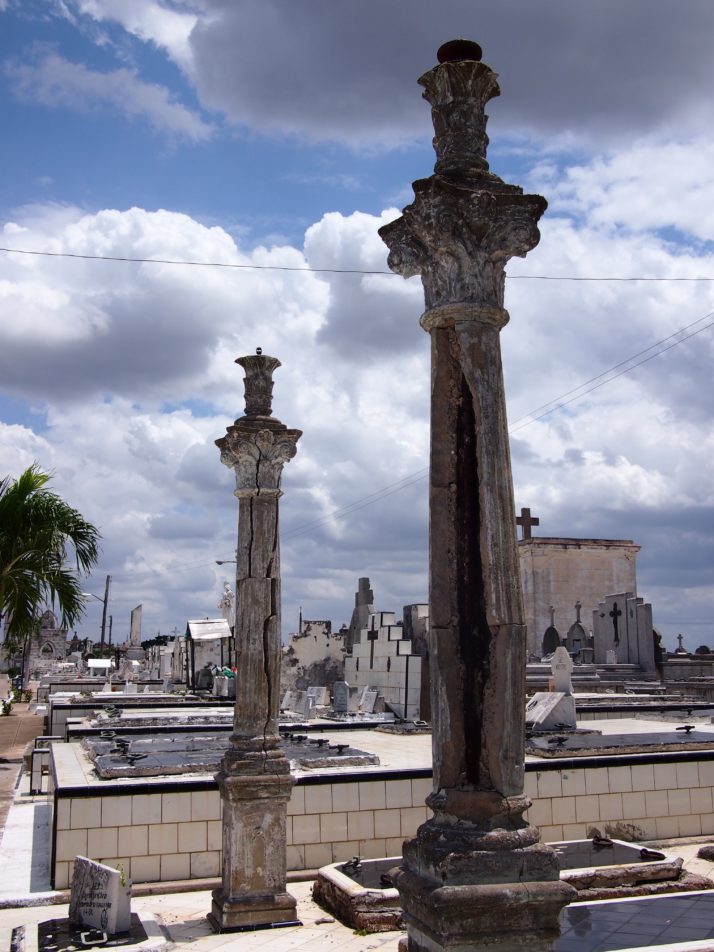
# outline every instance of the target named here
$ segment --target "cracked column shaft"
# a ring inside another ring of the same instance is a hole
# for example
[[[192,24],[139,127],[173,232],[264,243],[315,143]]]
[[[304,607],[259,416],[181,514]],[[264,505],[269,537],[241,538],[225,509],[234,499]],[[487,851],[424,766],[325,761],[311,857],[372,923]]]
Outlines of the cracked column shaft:
[[[522,815],[529,804],[524,795],[525,633],[519,576],[513,495],[499,335],[509,318],[504,306],[505,265],[512,256],[525,256],[539,241],[537,223],[546,207],[545,199],[502,181],[488,168],[485,104],[499,92],[496,74],[482,62],[478,44],[457,39],[439,49],[439,65],[418,79],[432,108],[436,162],[434,175],[414,183],[415,198],[399,218],[379,230],[390,251],[389,268],[405,277],[421,274],[426,307],[420,322],[431,338],[430,583],[430,660],[434,788],[426,803],[435,813],[403,847],[403,865],[393,875],[407,923],[409,952],[547,950],[558,933],[558,913],[573,891],[559,881],[557,857]]]
[[[246,413],[227,429],[226,436],[216,441],[223,463],[234,470],[239,507],[236,582],[235,651],[237,674],[233,732],[217,778],[223,803],[222,887],[214,892],[210,920],[216,931],[295,923],[295,899],[286,892],[286,809],[293,782],[287,760],[280,747],[278,729],[280,670],[280,584],[279,505],[283,464],[294,456],[301,431],[288,428],[271,415],[272,374],[281,362],[259,352],[235,361],[245,369]]]

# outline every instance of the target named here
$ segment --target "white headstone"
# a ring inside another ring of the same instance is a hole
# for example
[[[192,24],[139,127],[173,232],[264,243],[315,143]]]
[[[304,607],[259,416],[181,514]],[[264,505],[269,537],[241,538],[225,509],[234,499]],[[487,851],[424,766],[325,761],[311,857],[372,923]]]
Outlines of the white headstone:
[[[614,650],[608,650],[606,653],[606,658],[605,663],[608,665],[613,665],[617,664],[617,652]]]
[[[576,719],[575,702],[572,695],[554,691],[552,692],[536,692],[526,705],[526,726],[531,729],[545,731],[553,730],[572,729],[576,728]]]
[[[78,855],[75,859],[68,916],[71,922],[101,930],[111,936],[120,933],[129,931],[131,922],[131,885],[125,881],[123,873],[113,868]]]
[[[288,711],[296,711],[297,697],[298,697],[296,692],[289,690],[284,694],[281,704],[281,709]]]
[[[123,693],[126,695],[133,694],[138,694],[137,687],[135,682],[127,680],[124,685]]]
[[[308,688],[307,692],[310,697],[314,698],[315,704],[319,706],[324,706],[329,704],[329,693],[326,687],[313,686]]]
[[[378,694],[378,690],[369,688],[363,692],[360,704],[360,710],[365,713],[373,713]]]
[[[573,662],[566,647],[561,645],[555,649],[551,663],[554,684],[553,685],[555,691],[567,694],[572,694],[572,685],[571,676],[573,668]]]

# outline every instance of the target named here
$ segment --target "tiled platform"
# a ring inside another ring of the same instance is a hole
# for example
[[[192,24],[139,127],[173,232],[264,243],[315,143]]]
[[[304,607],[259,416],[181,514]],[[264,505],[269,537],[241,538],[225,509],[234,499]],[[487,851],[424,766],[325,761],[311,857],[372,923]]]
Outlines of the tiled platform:
[[[397,952],[401,932],[360,935],[336,921],[311,901],[311,882],[291,884],[290,891],[297,900],[302,927],[218,935],[212,933],[205,918],[212,899],[207,891],[149,896],[131,901],[133,909],[156,917],[177,949],[190,945],[192,952],[212,952],[223,949],[239,952],[386,952]],[[555,944],[554,952],[614,952],[621,949],[636,952],[651,949],[669,952],[713,952],[714,920],[714,894],[695,893],[681,896],[581,904],[566,910],[562,937]],[[66,915],[67,906],[0,910],[0,948],[8,949],[12,927]]]

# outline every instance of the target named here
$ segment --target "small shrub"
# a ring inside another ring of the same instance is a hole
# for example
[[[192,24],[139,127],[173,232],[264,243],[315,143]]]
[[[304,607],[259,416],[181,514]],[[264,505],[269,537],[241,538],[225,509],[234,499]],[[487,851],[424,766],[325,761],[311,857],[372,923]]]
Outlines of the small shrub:
[[[9,716],[11,712],[13,704],[13,701],[9,699],[0,701],[0,716]]]

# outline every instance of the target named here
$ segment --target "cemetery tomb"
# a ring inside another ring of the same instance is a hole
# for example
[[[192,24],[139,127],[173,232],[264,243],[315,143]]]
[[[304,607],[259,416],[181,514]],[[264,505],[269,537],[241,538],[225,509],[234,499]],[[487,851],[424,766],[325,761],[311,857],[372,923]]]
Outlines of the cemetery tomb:
[[[361,631],[359,641],[352,646],[352,654],[345,658],[345,681],[351,687],[357,687],[361,692],[358,709],[371,713],[380,694],[386,705],[396,716],[406,719],[418,719],[420,715],[421,675],[422,658],[412,652],[411,640],[405,639],[403,625],[396,625],[393,612],[372,612],[369,617],[368,626]],[[335,710],[344,708],[344,700],[335,696]],[[375,692],[374,699],[366,691]]]
[[[220,851],[220,799],[212,771],[101,780],[81,744],[51,744],[50,799],[54,810],[52,876],[56,888],[68,887],[74,858],[78,853],[114,866],[119,862],[135,883],[218,875]],[[587,839],[594,827],[604,836],[640,840],[690,835],[714,835],[714,725],[701,723],[695,732],[712,740],[708,748],[663,750],[642,746],[636,753],[567,752],[557,757],[526,754],[525,793],[532,801],[528,816],[546,842]],[[429,734],[393,735],[378,730],[327,727],[319,733],[305,729],[297,732],[313,737],[328,737],[331,745],[348,741],[352,747],[379,757],[380,765],[295,769],[296,782],[288,806],[287,869],[298,870],[347,861],[356,854],[368,859],[398,855],[405,837],[413,835],[430,814],[424,802],[432,787]],[[647,737],[653,729],[672,733],[675,725],[630,719],[618,721],[607,719],[591,722],[594,730]]]
[[[578,890],[574,902],[583,902],[597,898],[609,898],[648,895],[658,892],[696,891],[706,887],[707,880],[699,876],[682,875],[682,859],[623,841],[597,838],[586,840],[550,844],[558,856],[561,871],[560,879]],[[320,869],[313,888],[313,899],[346,925],[370,932],[388,931],[402,927],[399,895],[392,883],[390,872],[401,864],[401,855],[378,859],[362,859],[356,856],[347,862],[332,864]]]
[[[319,869],[313,888],[313,899],[323,908],[345,924],[353,928],[370,932],[390,931],[402,927],[402,916],[398,891],[392,884],[389,871],[401,863],[400,855],[381,859],[361,859],[358,855],[347,862],[331,864]]]
[[[190,734],[163,734],[157,737],[142,737],[122,738],[120,734],[112,732],[114,737],[87,737],[81,742],[101,779],[114,779],[121,777],[146,777],[167,776],[192,772],[214,772],[229,746],[230,734],[226,732],[215,734],[202,734],[193,738]],[[358,766],[379,764],[379,757],[339,741],[331,743],[328,737],[316,737],[295,733],[283,734],[281,746],[293,769],[309,770],[334,766]]]

